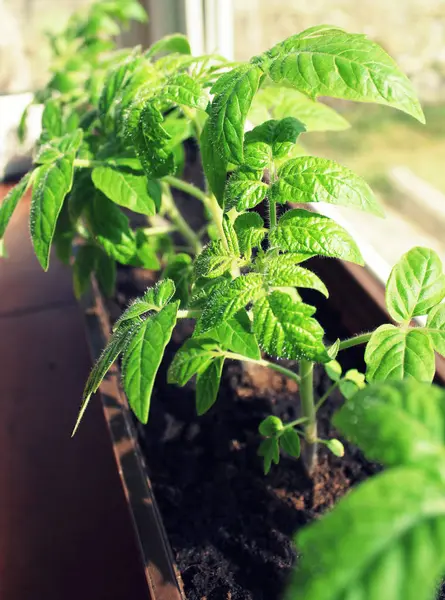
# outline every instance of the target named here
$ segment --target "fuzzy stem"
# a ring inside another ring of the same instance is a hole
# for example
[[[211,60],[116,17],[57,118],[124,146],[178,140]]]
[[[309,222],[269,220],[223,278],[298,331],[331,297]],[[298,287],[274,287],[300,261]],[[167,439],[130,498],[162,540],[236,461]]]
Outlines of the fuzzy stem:
[[[162,180],[166,183],[173,187],[182,191],[200,200],[207,206],[208,198],[204,192],[193,184],[183,181],[180,179],[173,176],[165,176]]]
[[[372,333],[373,332],[369,332],[367,333],[361,334],[345,340],[340,343],[339,347],[339,351],[342,350],[355,346],[360,344],[367,343],[371,337]]]
[[[199,318],[199,317],[202,313],[202,311],[198,309],[191,309],[185,310],[187,309],[182,309],[177,311],[177,317],[178,319],[191,318]]]
[[[218,233],[223,245],[226,250],[228,249],[228,245],[222,223],[223,217],[223,211],[219,205],[217,200],[215,196],[212,194],[207,197],[208,201],[206,205],[210,213],[213,222],[216,226]]]
[[[317,412],[328,398],[329,398],[333,391],[339,386],[340,382],[341,381],[338,381],[333,383],[318,401],[315,407],[315,411]]]
[[[195,254],[199,254],[203,248],[198,237],[185,220],[179,211],[173,199],[170,189],[166,186],[165,194],[163,194],[163,202],[166,212],[177,229],[194,250]]]
[[[265,367],[270,368],[289,378],[293,380],[297,383],[300,383],[300,376],[292,371],[278,364],[268,361],[264,359],[253,359],[243,355],[235,353],[229,352],[224,352],[225,357],[230,359],[253,363]]]
[[[275,227],[277,223],[277,210],[276,203],[269,197],[268,203],[269,211],[269,222],[270,228]],[[269,168],[269,173],[271,185],[276,179],[276,171],[275,166],[272,161]],[[269,196],[270,194],[270,188],[269,190]]]
[[[317,429],[316,412],[314,400],[313,385],[313,373],[314,363],[304,359],[300,361],[300,397],[302,409],[302,416],[308,418],[304,426],[305,438],[305,442],[302,452],[302,458],[306,469],[309,475],[311,475],[316,465],[317,453]]]
[[[79,159],[75,159],[73,163],[74,167],[83,168],[91,168],[103,166],[107,166],[107,163],[103,161],[97,160]]]

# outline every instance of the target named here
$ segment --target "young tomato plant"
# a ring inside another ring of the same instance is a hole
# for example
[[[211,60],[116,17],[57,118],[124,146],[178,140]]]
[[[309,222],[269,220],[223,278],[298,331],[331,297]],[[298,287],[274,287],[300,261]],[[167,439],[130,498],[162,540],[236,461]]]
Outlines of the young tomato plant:
[[[302,207],[285,210],[286,204],[305,205],[319,201],[346,206],[381,216],[382,211],[367,183],[347,168],[327,159],[307,155],[297,141],[304,131],[344,128],[348,124],[331,109],[316,101],[318,95],[384,104],[397,108],[424,122],[423,113],[410,83],[387,54],[363,35],[351,34],[335,27],[321,26],[294,35],[246,63],[230,65],[217,56],[192,57],[186,39],[177,35],[161,40],[144,52],[140,49],[112,54],[93,91],[82,88],[81,102],[67,101],[63,94],[53,95],[44,108],[42,137],[35,157],[36,168],[13,190],[0,210],[0,238],[20,197],[32,185],[31,234],[37,257],[46,270],[53,241],[68,261],[75,241],[81,240],[74,262],[75,290],[80,295],[94,272],[105,292],[113,293],[115,262],[164,270],[159,283],[130,305],[117,322],[112,337],[87,381],[77,426],[90,399],[113,362],[121,355],[123,382],[132,409],[143,423],[148,419],[153,382],[177,319],[196,319],[194,334],[178,351],[167,373],[170,383],[183,385],[196,375],[197,413],[204,413],[215,403],[225,359],[253,362],[277,370],[299,383],[302,416],[286,426],[273,417],[259,426],[266,438],[260,448],[266,470],[279,459],[279,446],[294,456],[300,455],[300,436],[304,441],[304,460],[309,472],[315,465],[317,443],[321,441],[337,454],[343,453],[339,440],[318,440],[316,412],[327,397],[314,398],[313,365],[323,362],[345,395],[365,384],[362,376],[353,370],[342,376],[333,360],[339,350],[369,340],[370,333],[326,347],[322,328],[314,316],[316,308],[303,302],[297,290],[309,287],[328,297],[326,286],[304,263],[316,255],[364,264],[359,248],[349,234],[333,220]],[[417,250],[429,264],[416,257],[413,276],[420,286],[413,298],[397,298],[389,283],[388,300],[401,327],[374,333],[367,351],[368,380],[409,375],[423,379],[432,376],[430,366],[419,367],[399,348],[428,346],[430,357],[441,317],[435,312],[429,332],[409,329],[408,318],[429,311],[445,294],[435,278],[432,294],[430,261],[438,262],[431,251]],[[198,233],[192,230],[175,204],[172,188],[179,189],[202,202],[210,222]],[[181,178],[184,156],[183,141],[193,136],[199,145],[205,179],[204,191]],[[146,215],[147,227],[133,229],[124,210]],[[298,373],[279,364],[280,357],[298,361]],[[266,202],[268,217],[267,222],[253,209]],[[172,234],[182,236],[184,247],[180,253],[174,246]],[[388,356],[404,364],[381,370]],[[257,125],[246,133],[249,111]],[[391,336],[393,351],[381,356]],[[419,280],[415,269],[424,269]]]
[[[355,488],[326,515],[316,522],[302,529],[294,541],[302,554],[284,600],[322,600],[358,598],[365,600],[432,600],[437,597],[437,587],[445,568],[445,427],[445,391],[435,386],[410,380],[406,381],[374,383],[354,395],[333,418],[334,424],[341,432],[363,451],[368,459],[381,463],[386,469]]]

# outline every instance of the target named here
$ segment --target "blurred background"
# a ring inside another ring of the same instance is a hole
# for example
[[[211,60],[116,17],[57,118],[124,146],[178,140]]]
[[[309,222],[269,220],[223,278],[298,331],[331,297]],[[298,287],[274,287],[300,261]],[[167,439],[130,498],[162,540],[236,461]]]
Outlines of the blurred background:
[[[414,243],[434,247],[445,259],[445,99],[445,0],[400,0],[394,3],[383,0],[165,0],[142,0],[150,15],[150,24],[136,27],[122,37],[121,45],[148,44],[165,34],[181,30],[189,35],[194,53],[216,50],[233,60],[243,60],[263,51],[281,39],[314,25],[324,23],[334,24],[353,32],[363,32],[383,46],[413,81],[424,107],[428,125],[424,126],[399,112],[384,107],[327,100],[351,123],[351,128],[340,131],[313,133],[303,136],[302,143],[310,153],[329,157],[351,168],[366,178],[385,205],[387,217],[385,221],[350,211],[339,211],[361,242],[370,245],[365,255],[383,279],[389,266]],[[27,93],[36,89],[48,79],[49,49],[45,32],[57,33],[74,10],[88,4],[88,0],[0,0],[0,95],[20,94],[26,104]],[[9,128],[20,112],[19,102],[0,106],[0,134]]]

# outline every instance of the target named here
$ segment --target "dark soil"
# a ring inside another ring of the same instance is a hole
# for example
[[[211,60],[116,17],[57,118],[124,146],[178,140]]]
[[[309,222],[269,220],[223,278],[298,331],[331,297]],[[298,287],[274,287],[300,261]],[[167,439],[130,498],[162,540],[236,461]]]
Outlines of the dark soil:
[[[260,440],[258,425],[268,414],[275,414],[287,422],[298,417],[298,389],[295,383],[268,369],[231,362],[226,363],[217,404],[200,419],[195,414],[193,383],[181,389],[166,384],[166,371],[174,353],[192,330],[191,322],[182,322],[175,332],[158,375],[152,399],[148,426],[138,425],[141,445],[146,456],[149,473],[183,583],[187,600],[274,600],[282,597],[283,588],[297,557],[291,538],[300,528],[326,511],[354,485],[376,472],[379,468],[365,460],[357,449],[347,443],[345,458],[339,459],[321,447],[318,466],[311,480],[305,473],[300,462],[283,455],[278,466],[273,465],[269,476],[264,476],[257,450]],[[137,269],[119,270],[117,304],[110,305],[112,316],[116,318],[125,304],[153,283],[152,273]],[[337,314],[325,304],[317,315],[331,339],[347,336]],[[336,393],[320,412],[319,437],[339,437],[330,424],[330,417],[343,400]],[[345,368],[362,366],[362,352],[356,348],[344,353]],[[319,397],[331,385],[322,368],[315,371],[316,392]]]

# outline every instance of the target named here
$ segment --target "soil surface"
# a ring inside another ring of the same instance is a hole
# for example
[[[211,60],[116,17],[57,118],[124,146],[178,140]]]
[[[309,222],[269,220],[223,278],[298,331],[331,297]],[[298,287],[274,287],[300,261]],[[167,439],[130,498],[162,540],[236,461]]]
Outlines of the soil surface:
[[[282,597],[286,582],[297,557],[292,537],[300,528],[326,511],[353,486],[380,469],[368,462],[356,448],[345,443],[345,458],[339,459],[322,447],[319,454],[319,464],[312,479],[307,476],[300,462],[283,455],[278,466],[273,465],[270,474],[265,477],[257,450],[261,439],[257,426],[268,414],[275,414],[286,422],[299,417],[298,386],[273,370],[228,361],[224,369],[219,396],[215,405],[205,416],[197,418],[195,410],[193,381],[183,389],[166,384],[166,371],[175,352],[192,331],[192,322],[183,321],[176,329],[158,374],[152,399],[148,426],[138,425],[141,445],[146,456],[150,476],[188,600],[277,600]],[[153,274],[139,269],[120,269],[119,273],[117,301],[109,305],[112,318],[116,318],[126,303],[153,283]],[[319,437],[339,437],[330,424],[330,417],[343,400],[335,393],[320,412]],[[325,303],[317,315],[331,339],[346,335],[338,316]],[[363,355],[359,348],[342,353],[345,368],[362,366]],[[321,396],[331,383],[320,367],[315,372],[316,396]],[[296,368],[294,363],[286,361],[289,368]]]

